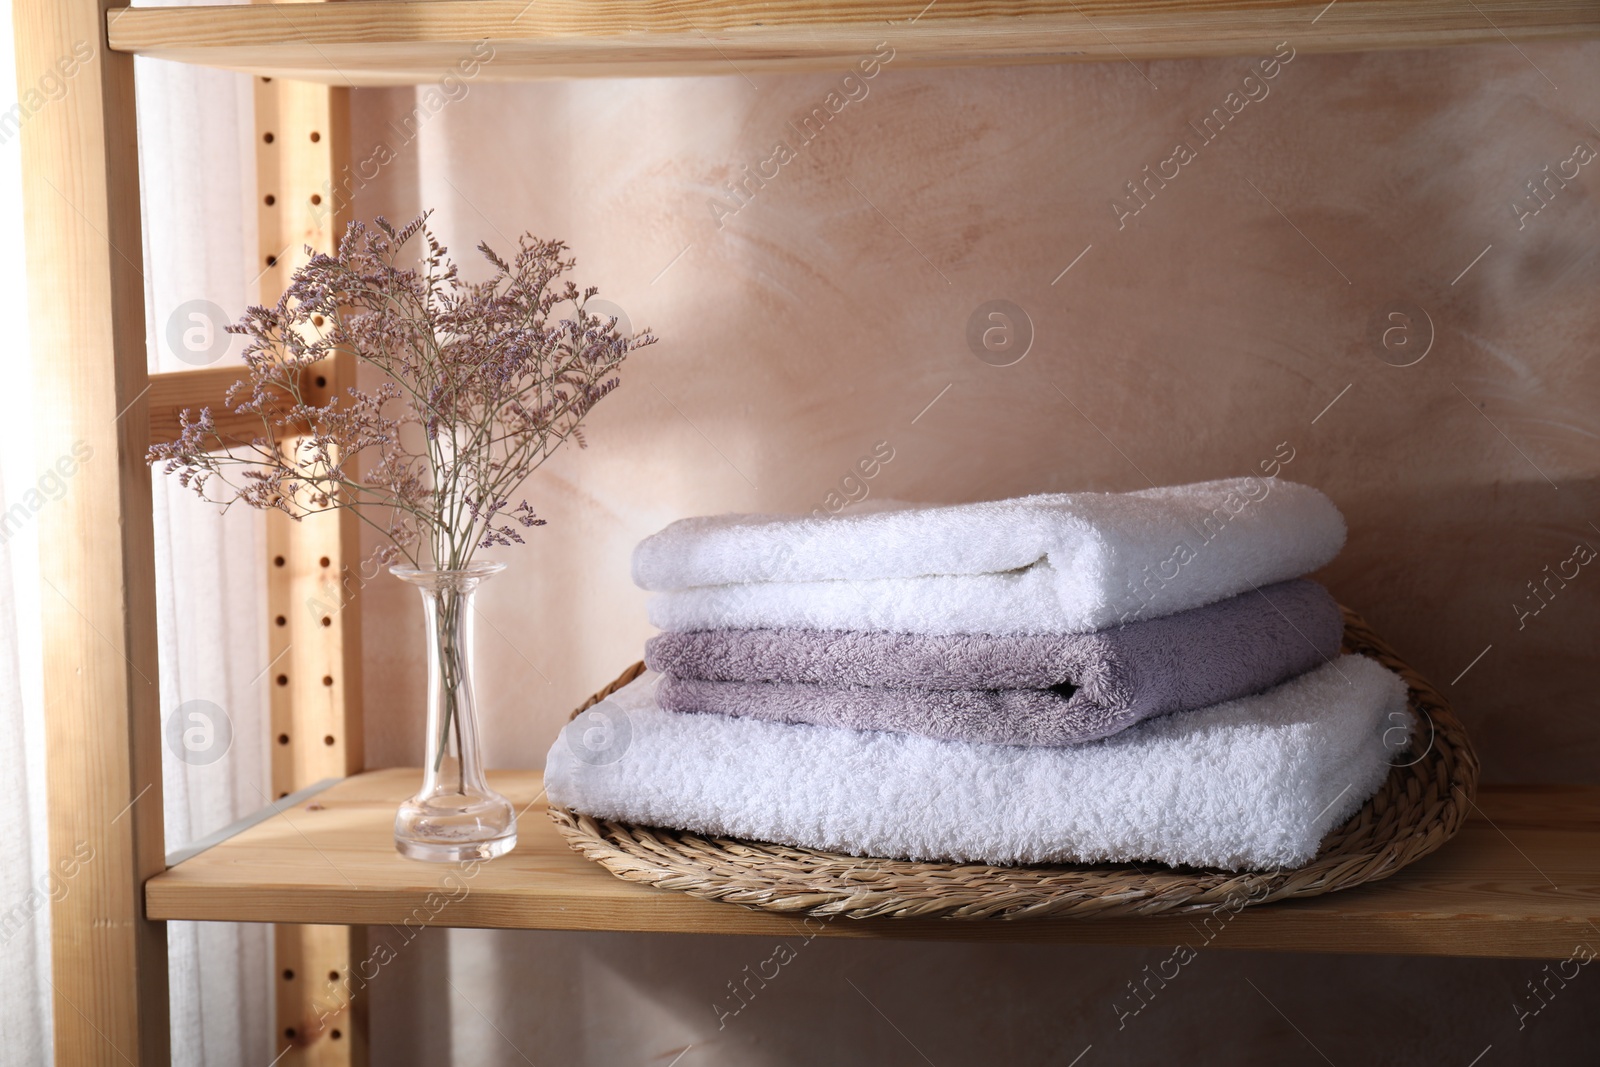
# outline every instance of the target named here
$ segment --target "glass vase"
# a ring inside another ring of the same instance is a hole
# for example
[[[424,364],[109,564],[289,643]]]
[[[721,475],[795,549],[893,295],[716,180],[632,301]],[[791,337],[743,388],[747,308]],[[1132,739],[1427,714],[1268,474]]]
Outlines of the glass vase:
[[[516,844],[516,814],[511,802],[486,785],[478,737],[473,684],[474,596],[482,581],[504,569],[504,564],[484,562],[457,570],[395,566],[390,572],[419,589],[423,601],[428,645],[426,756],[422,789],[399,807],[395,821],[396,849],[409,858],[436,862],[457,862],[498,857],[510,851]]]

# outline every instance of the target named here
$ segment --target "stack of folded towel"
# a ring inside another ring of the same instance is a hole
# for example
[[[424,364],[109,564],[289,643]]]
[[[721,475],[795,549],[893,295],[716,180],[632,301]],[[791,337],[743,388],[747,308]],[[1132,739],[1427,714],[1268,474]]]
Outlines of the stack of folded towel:
[[[942,508],[885,507],[831,518],[723,517],[684,520],[645,540],[634,554],[635,581],[653,592],[651,619],[664,631],[646,645],[648,673],[609,699],[600,714],[627,717],[626,750],[593,759],[577,719],[551,749],[545,777],[551,801],[592,815],[862,855],[1000,863],[1142,861],[1242,869],[1298,865],[1378,788],[1410,730],[1403,682],[1365,657],[1340,656],[1341,612],[1324,588],[1300,576],[1330,561],[1344,542],[1343,518],[1322,493],[1290,482],[1249,478],[1123,494],[1058,494]]]

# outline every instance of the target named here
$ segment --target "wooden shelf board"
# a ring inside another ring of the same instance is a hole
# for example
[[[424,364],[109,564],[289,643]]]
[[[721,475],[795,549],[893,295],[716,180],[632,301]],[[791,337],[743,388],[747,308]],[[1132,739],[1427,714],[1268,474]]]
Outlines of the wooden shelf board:
[[[518,849],[464,877],[459,868],[404,860],[393,851],[393,809],[420,781],[420,770],[392,769],[354,776],[156,875],[146,883],[146,911],[150,919],[628,931],[805,936],[799,919],[623,882],[567,848],[546,816],[538,772],[493,772],[491,780],[522,809]],[[1444,849],[1382,882],[1320,897],[1245,908],[1221,925],[1210,947],[1324,952],[1565,958],[1579,942],[1600,938],[1600,786],[1485,787],[1475,816]],[[1202,947],[1201,914],[1143,919],[986,921],[812,920],[808,928],[826,936]]]
[[[210,409],[218,434],[225,443],[247,445],[264,432],[261,416],[254,414],[237,415],[226,399],[234,384],[249,378],[247,369],[241,365],[225,365],[200,369],[150,374],[147,400],[151,444],[177,441],[181,431],[181,412],[187,409],[197,418],[202,409]],[[335,377],[332,367],[318,364],[302,372],[301,392],[306,404],[325,405],[336,390],[327,383]],[[284,403],[291,402],[287,391],[282,391]],[[291,428],[282,428],[280,432],[288,436]]]
[[[893,48],[893,66],[973,65],[1218,55],[1267,55],[1283,40],[1298,51],[1327,52],[1600,36],[1600,4],[1593,0],[1343,0],[1065,0],[729,0],[426,0],[415,2],[350,1],[336,4],[266,3],[205,7],[118,7],[106,12],[110,48],[146,56],[340,85],[430,84],[446,78],[508,80],[548,77],[751,73],[760,70],[825,70],[844,73],[885,41]]]

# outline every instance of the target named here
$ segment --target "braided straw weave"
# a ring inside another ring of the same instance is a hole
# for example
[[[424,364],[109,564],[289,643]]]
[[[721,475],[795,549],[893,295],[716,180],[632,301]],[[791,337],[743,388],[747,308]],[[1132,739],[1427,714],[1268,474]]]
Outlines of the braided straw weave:
[[[998,866],[874,859],[597,819],[553,806],[549,814],[570,846],[622,879],[772,911],[823,916],[977,919],[1044,917],[1090,918],[1192,911],[1325,893],[1384,878],[1440,847],[1461,828],[1477,783],[1479,765],[1462,727],[1442,697],[1395,654],[1356,614],[1345,608],[1345,650],[1373,658],[1403,676],[1417,721],[1410,753],[1400,758],[1379,790],[1349,821],[1326,837],[1316,858],[1298,869],[1245,873],[1124,864]],[[577,711],[581,713],[642,674],[645,666],[637,663]]]

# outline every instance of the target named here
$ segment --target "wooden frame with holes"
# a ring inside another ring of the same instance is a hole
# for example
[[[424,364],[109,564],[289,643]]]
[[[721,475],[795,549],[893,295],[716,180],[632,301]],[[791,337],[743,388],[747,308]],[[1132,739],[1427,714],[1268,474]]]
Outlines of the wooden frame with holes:
[[[267,513],[267,591],[271,708],[271,778],[274,797],[279,799],[325,778],[346,776],[362,770],[360,619],[358,598],[359,521],[347,510],[296,519],[275,510]],[[348,90],[257,75],[255,93],[259,253],[265,270],[260,281],[262,303],[274,304],[308,249],[331,253],[346,222],[347,203],[322,200],[348,162]],[[364,955],[364,927],[281,925],[274,927],[275,1047],[283,1049],[283,1067],[359,1067],[367,1062],[365,999],[343,995],[352,964]],[[343,354],[308,374],[308,394],[324,398],[355,384],[353,359]]]

